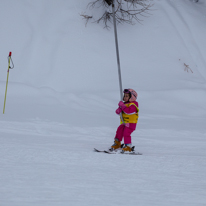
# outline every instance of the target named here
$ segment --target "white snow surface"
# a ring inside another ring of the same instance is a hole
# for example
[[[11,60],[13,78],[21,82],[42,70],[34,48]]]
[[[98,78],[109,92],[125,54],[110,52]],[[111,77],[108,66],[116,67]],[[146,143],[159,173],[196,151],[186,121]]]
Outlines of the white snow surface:
[[[140,156],[95,153],[92,148],[107,149],[112,143],[120,119],[115,113],[120,97],[113,28],[109,30],[103,29],[103,24],[88,23],[86,27],[80,15],[86,11],[86,7],[90,0],[79,1],[75,0],[34,0],[8,0],[1,1],[0,12],[0,98],[0,107],[2,111],[0,118],[0,206],[93,206],[117,205],[162,206],[206,206],[206,200],[206,79],[206,0],[201,0],[197,3],[191,0],[151,0],[154,5],[147,17],[139,17],[143,20],[142,24],[130,25],[118,25],[118,32],[123,88],[132,88],[137,91],[140,112],[137,128],[132,137],[132,144],[136,146],[136,151],[144,153]],[[7,57],[10,50],[15,68],[10,70],[5,115],[3,109],[8,63]]]

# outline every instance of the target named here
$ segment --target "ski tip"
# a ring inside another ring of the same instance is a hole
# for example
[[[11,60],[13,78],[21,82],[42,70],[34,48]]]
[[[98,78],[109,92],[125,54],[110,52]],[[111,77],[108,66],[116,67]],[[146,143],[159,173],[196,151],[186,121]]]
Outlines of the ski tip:
[[[95,148],[94,147],[94,151],[97,152],[105,152],[100,150],[99,150]]]

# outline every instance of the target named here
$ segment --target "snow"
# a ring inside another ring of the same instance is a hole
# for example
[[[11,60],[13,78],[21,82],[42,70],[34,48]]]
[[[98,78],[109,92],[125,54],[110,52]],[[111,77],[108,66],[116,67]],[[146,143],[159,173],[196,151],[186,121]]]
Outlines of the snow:
[[[73,0],[67,1],[61,0],[57,1],[40,0],[32,1],[18,0],[10,0],[1,2],[0,17],[0,40],[1,44],[0,57],[0,108],[3,108],[8,61],[7,56],[10,50],[15,67],[10,73],[5,114],[0,114],[0,205],[7,206],[62,205],[82,206],[87,205],[132,205],[151,206],[206,206],[206,148],[205,144],[206,134],[206,43],[205,38],[206,2],[201,0],[197,3],[191,0],[154,0],[151,15],[143,19],[143,25],[118,25],[118,32],[123,88],[132,88],[137,91],[140,112],[138,125],[132,139],[137,151],[142,152],[142,156],[110,155],[93,152],[93,148],[106,149],[111,145],[120,119],[115,113],[120,96],[113,30],[103,29],[101,24],[88,23],[86,27],[80,15],[85,9],[90,0],[80,1]],[[185,64],[189,66],[189,70],[185,71]]]

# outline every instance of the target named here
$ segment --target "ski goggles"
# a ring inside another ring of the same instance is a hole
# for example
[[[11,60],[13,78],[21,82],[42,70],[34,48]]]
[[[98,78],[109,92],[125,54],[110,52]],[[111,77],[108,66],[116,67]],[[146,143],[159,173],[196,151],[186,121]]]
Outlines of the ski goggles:
[[[129,94],[130,93],[129,89],[124,89],[123,93],[125,93]]]

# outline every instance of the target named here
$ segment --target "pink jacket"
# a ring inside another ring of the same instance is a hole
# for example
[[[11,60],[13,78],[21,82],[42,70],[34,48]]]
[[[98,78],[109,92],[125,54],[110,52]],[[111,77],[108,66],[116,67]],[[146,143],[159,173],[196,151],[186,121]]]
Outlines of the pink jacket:
[[[116,114],[120,115],[121,112],[123,112],[127,114],[131,114],[136,113],[138,112],[136,107],[134,105],[130,105],[129,107],[120,108],[120,107],[116,110]],[[125,126],[130,128],[134,130],[136,129],[136,123],[126,123],[126,124]],[[134,101],[130,102],[124,102],[124,104],[130,103],[134,103],[138,108],[138,102]]]

